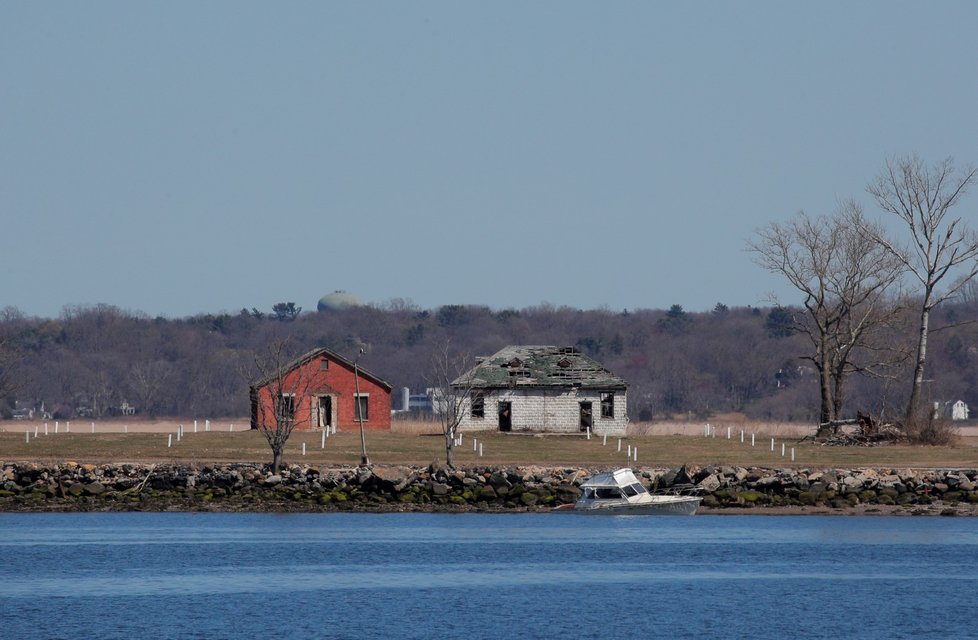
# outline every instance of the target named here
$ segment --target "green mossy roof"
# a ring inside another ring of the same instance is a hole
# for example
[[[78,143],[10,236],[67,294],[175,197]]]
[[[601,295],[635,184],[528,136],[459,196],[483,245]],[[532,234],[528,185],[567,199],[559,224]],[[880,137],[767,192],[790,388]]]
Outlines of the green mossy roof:
[[[453,386],[480,388],[547,387],[571,387],[597,389],[625,389],[628,385],[623,379],[613,374],[593,359],[570,347],[542,346],[508,346],[482,361],[453,382]]]

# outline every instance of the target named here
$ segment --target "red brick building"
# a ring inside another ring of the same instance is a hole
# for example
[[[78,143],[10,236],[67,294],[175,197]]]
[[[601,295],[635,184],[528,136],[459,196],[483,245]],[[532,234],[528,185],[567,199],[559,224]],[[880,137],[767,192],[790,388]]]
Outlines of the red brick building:
[[[319,348],[305,354],[283,367],[280,371],[250,386],[251,412],[251,428],[258,428],[260,420],[272,418],[275,411],[274,394],[281,394],[284,401],[277,403],[280,409],[291,413],[295,417],[297,430],[319,430],[335,426],[337,430],[359,429],[357,404],[363,413],[363,425],[365,429],[391,429],[391,384],[358,367],[359,393],[357,397],[354,363],[324,348]]]

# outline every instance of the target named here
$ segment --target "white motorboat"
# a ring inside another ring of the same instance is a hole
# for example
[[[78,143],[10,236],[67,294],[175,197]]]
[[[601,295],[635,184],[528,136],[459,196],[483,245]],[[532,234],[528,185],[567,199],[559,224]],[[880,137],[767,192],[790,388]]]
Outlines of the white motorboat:
[[[697,496],[652,494],[640,483],[631,470],[626,468],[607,473],[597,474],[587,479],[581,486],[583,493],[576,503],[559,506],[556,510],[587,514],[622,515],[693,515],[699,506],[701,498]]]

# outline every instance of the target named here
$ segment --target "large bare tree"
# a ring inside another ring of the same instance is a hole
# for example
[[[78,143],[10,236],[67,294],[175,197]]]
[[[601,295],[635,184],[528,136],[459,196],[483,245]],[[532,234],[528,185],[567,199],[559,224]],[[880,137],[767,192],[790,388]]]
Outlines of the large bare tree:
[[[919,327],[911,392],[906,411],[907,418],[911,419],[918,414],[925,368],[931,311],[964,287],[978,275],[978,235],[960,218],[949,214],[973,184],[978,174],[978,168],[958,169],[950,157],[929,167],[915,154],[910,156],[888,160],[881,174],[866,188],[884,211],[898,218],[909,235],[908,247],[901,246],[883,236],[877,227],[867,227],[867,231],[888,253],[903,264],[920,286],[919,309]],[[942,289],[943,282],[949,283]]]
[[[820,405],[820,423],[827,423],[840,418],[845,398],[845,379],[853,372],[871,373],[879,372],[894,359],[890,355],[877,358],[876,334],[885,329],[896,313],[886,294],[900,279],[902,265],[863,230],[871,226],[863,218],[860,206],[847,200],[834,215],[813,217],[801,211],[789,223],[773,222],[758,231],[748,245],[758,264],[768,271],[783,276],[803,297],[804,314],[792,315],[793,328],[810,339],[811,352],[801,358],[811,361],[819,375]]]

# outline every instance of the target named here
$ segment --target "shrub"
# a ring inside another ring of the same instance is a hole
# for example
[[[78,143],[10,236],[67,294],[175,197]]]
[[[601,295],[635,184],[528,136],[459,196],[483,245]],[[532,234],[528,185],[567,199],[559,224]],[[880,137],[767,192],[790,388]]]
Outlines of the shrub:
[[[900,426],[912,444],[939,446],[948,446],[955,442],[957,435],[957,431],[950,421],[929,409],[925,409],[904,421]]]

